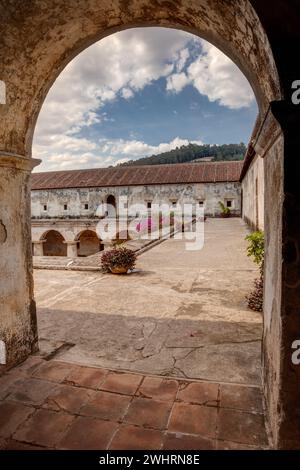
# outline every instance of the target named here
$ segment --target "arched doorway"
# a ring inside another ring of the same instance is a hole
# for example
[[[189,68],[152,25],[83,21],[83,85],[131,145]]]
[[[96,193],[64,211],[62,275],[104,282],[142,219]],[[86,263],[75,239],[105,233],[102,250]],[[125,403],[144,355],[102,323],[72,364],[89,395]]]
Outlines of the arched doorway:
[[[31,263],[29,227],[29,173],[37,162],[30,160],[32,137],[37,116],[49,88],[60,72],[76,54],[94,42],[114,31],[138,26],[157,25],[185,29],[211,41],[236,62],[244,72],[255,91],[260,108],[260,140],[256,139],[256,146],[264,153],[267,172],[265,202],[269,209],[267,221],[266,286],[264,360],[265,390],[271,426],[276,439],[296,440],[296,422],[294,433],[285,426],[288,414],[293,415],[280,401],[285,383],[292,383],[287,390],[294,389],[294,381],[300,374],[290,363],[290,344],[283,344],[283,339],[296,337],[297,290],[299,286],[292,276],[299,261],[295,255],[298,251],[299,231],[294,221],[299,210],[299,193],[292,163],[283,164],[284,149],[290,161],[292,152],[292,137],[296,139],[293,123],[298,120],[285,118],[293,115],[288,102],[294,60],[287,49],[298,36],[294,27],[293,6],[280,1],[284,14],[291,20],[291,29],[283,31],[280,23],[287,24],[281,18],[270,13],[270,3],[245,0],[233,2],[199,0],[176,2],[151,2],[147,0],[132,2],[87,2],[79,0],[76,9],[66,9],[63,1],[58,0],[54,5],[44,2],[34,4],[34,14],[27,4],[20,3],[9,7],[3,2],[0,11],[6,19],[2,34],[7,38],[0,52],[5,67],[2,78],[7,84],[7,105],[0,108],[1,121],[0,132],[1,151],[1,197],[8,216],[4,223],[9,234],[3,255],[5,269],[3,286],[0,293],[3,298],[2,324],[2,337],[13,339],[7,343],[9,365],[16,363],[37,348],[37,338],[31,276]],[[269,39],[277,45],[282,31],[286,36],[275,53],[282,72],[282,84],[278,78],[277,69]],[[293,130],[283,146],[283,134],[274,118],[275,114],[285,124],[284,128]],[[284,189],[288,192],[291,203],[282,216]],[[22,18],[17,35],[15,33],[15,18]],[[285,71],[284,53],[287,57],[289,71]],[[277,100],[282,100],[279,107],[269,104]],[[288,256],[282,257],[283,245]],[[26,49],[26,57],[19,52]],[[17,197],[11,198],[11,189]],[[291,278],[290,284],[286,278],[289,274]],[[288,181],[283,181],[286,173]]]
[[[114,195],[108,195],[106,200],[107,208],[106,212],[108,217],[116,217],[117,213],[116,199]]]
[[[43,237],[45,241],[43,244],[43,252],[44,256],[67,256],[67,245],[64,238],[59,232],[54,230],[50,230],[50,231],[46,233]]]
[[[79,243],[78,252],[78,256],[80,257],[84,257],[92,255],[97,253],[103,249],[103,244],[102,246],[101,242],[94,231],[90,230],[86,230],[82,232],[75,238],[77,239]]]

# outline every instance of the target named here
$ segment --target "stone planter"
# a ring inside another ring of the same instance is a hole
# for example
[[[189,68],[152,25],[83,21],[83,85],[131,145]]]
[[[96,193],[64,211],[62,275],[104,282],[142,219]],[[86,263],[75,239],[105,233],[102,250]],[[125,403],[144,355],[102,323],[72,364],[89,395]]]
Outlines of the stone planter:
[[[128,270],[128,267],[122,266],[117,266],[110,268],[111,273],[116,274],[126,274]]]

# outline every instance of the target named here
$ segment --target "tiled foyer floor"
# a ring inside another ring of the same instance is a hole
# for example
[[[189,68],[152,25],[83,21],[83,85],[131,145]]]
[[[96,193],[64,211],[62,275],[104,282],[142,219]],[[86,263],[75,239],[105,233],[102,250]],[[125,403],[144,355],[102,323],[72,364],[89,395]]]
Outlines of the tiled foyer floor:
[[[0,449],[7,449],[116,449],[172,449],[204,450],[209,449],[260,449],[268,447],[264,425],[260,389],[253,387],[219,384],[210,382],[188,381],[116,372],[98,368],[84,367],[54,360],[46,361],[37,356],[32,356],[27,361],[0,377]]]

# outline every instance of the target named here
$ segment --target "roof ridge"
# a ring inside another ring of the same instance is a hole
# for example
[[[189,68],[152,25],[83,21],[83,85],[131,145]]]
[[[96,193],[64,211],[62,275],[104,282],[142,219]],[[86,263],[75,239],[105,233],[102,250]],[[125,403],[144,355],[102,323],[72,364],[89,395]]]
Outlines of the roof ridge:
[[[61,173],[89,172],[93,171],[121,170],[127,170],[131,168],[150,168],[169,167],[198,166],[199,163],[207,166],[214,165],[226,164],[226,165],[230,164],[231,165],[237,163],[241,164],[244,163],[244,160],[231,160],[227,161],[221,161],[201,162],[195,163],[197,162],[173,163],[164,164],[144,165],[128,165],[111,167],[87,168],[81,169],[59,170],[53,170],[41,172],[35,172],[31,175],[36,175]]]

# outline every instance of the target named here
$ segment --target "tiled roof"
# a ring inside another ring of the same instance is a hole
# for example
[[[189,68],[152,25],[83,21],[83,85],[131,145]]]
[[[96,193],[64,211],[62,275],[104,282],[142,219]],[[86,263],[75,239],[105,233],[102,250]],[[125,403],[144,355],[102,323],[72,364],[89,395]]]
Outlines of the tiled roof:
[[[56,171],[39,173],[32,173],[32,190],[47,189],[95,187],[120,186],[146,185],[183,183],[182,184],[213,182],[239,182],[241,171],[243,165],[243,161],[233,161],[231,162],[211,162],[188,164],[179,164],[136,166],[125,166],[110,168],[105,168],[82,170]]]

